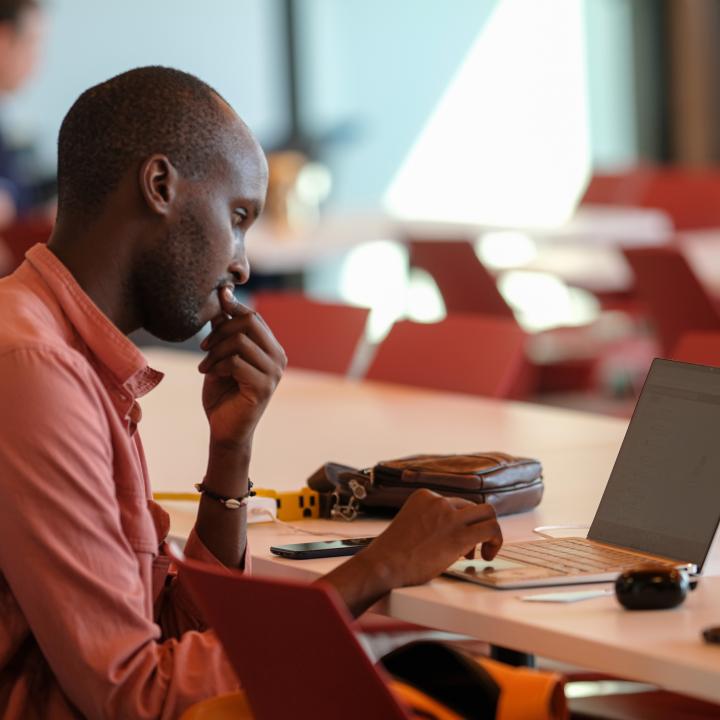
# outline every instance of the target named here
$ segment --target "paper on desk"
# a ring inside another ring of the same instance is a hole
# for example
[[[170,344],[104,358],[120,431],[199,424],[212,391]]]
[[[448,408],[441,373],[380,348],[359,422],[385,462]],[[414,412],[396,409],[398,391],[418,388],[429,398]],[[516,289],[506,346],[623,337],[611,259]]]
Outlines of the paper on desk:
[[[528,602],[570,603],[610,595],[614,592],[612,588],[604,588],[606,589],[557,592],[518,596],[522,600]]]

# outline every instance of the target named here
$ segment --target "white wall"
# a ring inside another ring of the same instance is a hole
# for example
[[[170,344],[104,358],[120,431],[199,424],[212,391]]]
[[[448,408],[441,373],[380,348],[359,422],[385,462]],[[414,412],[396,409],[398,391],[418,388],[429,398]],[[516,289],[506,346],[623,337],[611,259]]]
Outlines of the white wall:
[[[321,132],[347,120],[357,129],[351,142],[334,146],[328,156],[336,181],[334,203],[343,206],[367,207],[378,203],[429,115],[489,17],[502,0],[300,0],[298,16],[303,31],[301,76],[305,80],[307,123]],[[49,0],[50,34],[44,64],[35,82],[5,106],[6,123],[20,138],[38,139],[44,165],[54,168],[56,136],[62,117],[79,93],[91,85],[134,66],[155,63],[170,65],[195,73],[218,89],[234,106],[267,146],[283,140],[286,130],[281,20],[279,0]],[[629,0],[577,0],[584,2],[586,13],[592,153],[596,165],[615,165],[634,160],[637,153],[632,79],[632,53]]]
[[[632,0],[585,0],[586,39],[591,142],[594,167],[609,169],[631,165],[637,161],[638,157],[634,76],[634,58],[632,16]]]
[[[378,202],[452,77],[497,4],[497,0],[304,0],[302,17],[305,36],[303,47],[308,75],[313,79],[307,86],[310,122],[324,128],[350,120],[356,129],[356,142],[332,149],[329,159],[337,181],[333,201],[344,206],[366,207]]]
[[[267,0],[52,0],[49,5],[49,37],[43,64],[36,79],[5,107],[6,126],[18,136],[38,140],[42,159],[48,167],[54,167],[57,132],[64,114],[78,95],[88,87],[132,67],[150,64],[170,65],[195,74],[213,86],[230,102],[264,142],[275,143],[286,131],[283,99],[282,50],[278,45],[278,3]]]
[[[306,86],[309,123],[324,129],[349,120],[356,128],[354,142],[333,147],[327,158],[337,181],[333,199],[337,205],[366,207],[378,203],[451,79],[498,7],[502,7],[504,0],[303,0],[301,4],[304,34],[304,73],[310,78]],[[635,162],[638,152],[633,79],[632,0],[577,0],[584,12],[590,145],[593,166],[616,166]],[[491,70],[501,76],[505,68],[498,66]]]

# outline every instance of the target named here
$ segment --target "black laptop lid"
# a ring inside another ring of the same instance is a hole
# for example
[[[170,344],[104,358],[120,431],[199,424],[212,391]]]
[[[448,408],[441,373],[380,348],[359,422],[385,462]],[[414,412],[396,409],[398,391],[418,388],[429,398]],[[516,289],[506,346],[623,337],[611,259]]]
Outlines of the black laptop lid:
[[[656,554],[702,566],[720,520],[720,368],[656,359],[653,363],[588,535],[592,539]]]

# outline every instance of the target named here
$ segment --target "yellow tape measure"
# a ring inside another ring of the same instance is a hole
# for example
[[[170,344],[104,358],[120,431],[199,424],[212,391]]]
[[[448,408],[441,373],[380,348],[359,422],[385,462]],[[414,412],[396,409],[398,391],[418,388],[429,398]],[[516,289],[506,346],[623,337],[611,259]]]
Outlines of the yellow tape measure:
[[[254,487],[254,491],[257,496],[271,498],[276,501],[278,519],[285,521],[292,521],[307,518],[319,518],[319,494],[307,487],[296,491],[279,491]],[[202,495],[198,493],[170,492],[158,492],[153,494],[153,498],[159,502],[167,501],[182,502],[188,501],[197,503]]]

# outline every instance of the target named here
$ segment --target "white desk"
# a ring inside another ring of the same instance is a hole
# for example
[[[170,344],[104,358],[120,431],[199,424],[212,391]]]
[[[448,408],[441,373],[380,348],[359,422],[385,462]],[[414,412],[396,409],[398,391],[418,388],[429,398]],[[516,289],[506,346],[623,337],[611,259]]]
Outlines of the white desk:
[[[626,428],[624,421],[549,408],[435,393],[375,384],[363,384],[292,370],[282,382],[257,432],[252,472],[257,484],[289,489],[302,486],[307,475],[328,459],[362,465],[412,452],[496,449],[537,456],[545,467],[546,494],[540,506],[532,512],[501,519],[506,540],[528,538],[534,525],[590,522]],[[670,611],[632,613],[622,610],[612,597],[568,605],[543,605],[520,602],[517,591],[499,592],[441,577],[422,587],[395,590],[378,608],[394,617],[473,635],[489,642],[627,676],[720,702],[720,648],[704,646],[699,638],[700,629],[720,622],[720,578],[707,578],[681,608]],[[199,357],[154,350],[147,353],[153,365],[169,373],[164,382],[143,402],[144,416],[141,427],[155,488],[185,490],[203,474],[207,448],[207,430],[200,403],[201,378],[194,369]],[[279,559],[269,553],[270,544],[305,541],[309,538],[272,524],[251,526],[250,540],[255,573],[312,579],[334,567],[338,560],[327,559],[299,562]],[[356,522],[304,521],[302,525],[333,537],[342,534],[358,536],[377,533],[384,524],[379,521]],[[193,524],[194,507],[173,506],[173,532],[185,535]]]
[[[546,590],[494,591],[451,579],[439,578],[424,586],[393,591],[389,598],[376,606],[376,610],[404,620],[473,636],[491,643],[654,684],[720,703],[720,646],[706,646],[700,639],[701,629],[720,623],[720,577],[704,578],[681,607],[667,611],[631,613],[622,609],[613,597],[595,599],[567,605],[525,603],[518,596]],[[254,572],[279,577],[311,580],[329,571],[338,561],[329,559],[308,561],[280,560],[262,549],[270,544],[304,541],[297,536],[279,532],[270,526],[257,526],[252,532]],[[372,534],[373,525],[357,526],[357,535]],[[503,526],[506,537],[512,535],[504,521]]]

